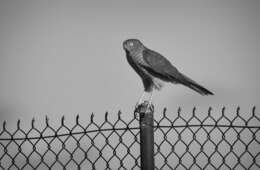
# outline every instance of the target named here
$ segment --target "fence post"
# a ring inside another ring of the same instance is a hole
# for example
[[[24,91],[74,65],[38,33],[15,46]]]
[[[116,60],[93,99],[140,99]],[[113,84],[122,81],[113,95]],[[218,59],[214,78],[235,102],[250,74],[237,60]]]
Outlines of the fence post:
[[[153,118],[154,108],[152,104],[148,109],[148,103],[146,100],[145,102],[138,106],[136,112],[139,113],[140,117],[139,123],[140,125],[140,143],[141,163],[141,170],[153,170],[154,168],[154,137],[153,122]]]

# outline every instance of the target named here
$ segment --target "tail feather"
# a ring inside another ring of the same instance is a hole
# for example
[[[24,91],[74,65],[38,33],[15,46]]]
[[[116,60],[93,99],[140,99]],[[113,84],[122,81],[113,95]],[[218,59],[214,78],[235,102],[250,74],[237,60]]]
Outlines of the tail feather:
[[[200,85],[199,84],[188,77],[180,73],[180,75],[179,79],[180,83],[186,86],[187,87],[188,87],[202,95],[215,95],[212,92]]]

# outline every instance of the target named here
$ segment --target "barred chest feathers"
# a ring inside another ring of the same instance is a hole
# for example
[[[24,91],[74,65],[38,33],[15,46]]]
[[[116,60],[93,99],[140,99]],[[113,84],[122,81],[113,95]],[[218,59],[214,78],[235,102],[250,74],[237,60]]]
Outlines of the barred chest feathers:
[[[143,58],[142,51],[138,51],[140,52],[135,52],[131,53],[128,57],[130,57],[133,63],[131,64],[129,61],[130,65],[131,65],[135,63],[136,67],[138,67],[138,70],[137,70],[132,66],[140,76],[142,79],[146,79],[148,76],[149,78],[152,82],[151,81],[152,88],[156,89],[157,90],[162,90],[160,89],[164,86],[164,82],[158,78],[149,73],[146,69],[141,66],[145,66],[149,67],[146,62],[145,62]],[[143,73],[138,73],[141,71]]]

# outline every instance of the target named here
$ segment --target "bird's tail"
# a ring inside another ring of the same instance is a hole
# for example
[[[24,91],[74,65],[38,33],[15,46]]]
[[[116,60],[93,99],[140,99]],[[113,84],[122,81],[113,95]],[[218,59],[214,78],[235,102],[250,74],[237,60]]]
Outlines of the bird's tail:
[[[202,95],[213,95],[213,93],[197,83],[197,82],[194,81],[188,77],[180,73],[179,72],[180,76],[179,79],[181,84],[182,84],[192,89]]]

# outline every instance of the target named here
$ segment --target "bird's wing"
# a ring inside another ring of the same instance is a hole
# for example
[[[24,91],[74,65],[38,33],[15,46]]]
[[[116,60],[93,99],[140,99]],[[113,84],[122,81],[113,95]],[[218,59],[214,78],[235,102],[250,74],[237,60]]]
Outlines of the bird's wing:
[[[147,49],[143,50],[143,58],[147,65],[145,66],[146,70],[155,76],[165,79],[169,81],[170,80],[178,79],[178,78],[180,75],[178,70],[164,57],[160,54],[156,52],[146,48]]]
[[[175,83],[180,83],[196,91],[202,95],[213,95],[213,93],[208,90],[194,81],[178,71],[167,59],[160,54],[156,52],[149,49],[145,49],[143,52],[143,58],[146,63],[143,67],[152,75],[162,79],[168,81]]]

